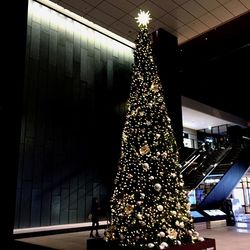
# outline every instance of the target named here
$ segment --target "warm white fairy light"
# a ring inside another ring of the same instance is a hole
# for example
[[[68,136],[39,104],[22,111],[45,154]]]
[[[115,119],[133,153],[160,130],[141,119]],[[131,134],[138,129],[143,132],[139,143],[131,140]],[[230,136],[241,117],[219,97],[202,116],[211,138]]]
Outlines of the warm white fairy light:
[[[136,19],[139,26],[139,31],[136,41],[136,46],[134,56],[134,63],[132,68],[131,91],[128,100],[126,119],[123,129],[121,147],[121,155],[118,164],[118,170],[114,181],[115,187],[111,200],[111,226],[106,230],[104,239],[107,241],[119,242],[119,246],[126,246],[138,249],[140,248],[155,249],[159,250],[174,246],[194,243],[202,240],[194,229],[193,220],[191,216],[183,180],[180,171],[179,156],[175,139],[171,126],[171,122],[167,112],[167,107],[164,101],[164,94],[157,68],[153,58],[153,50],[151,46],[152,42],[147,27],[150,19],[149,12],[140,11]]]
[[[138,20],[136,21],[138,24],[138,26],[144,26],[146,27],[149,23],[149,21],[153,18],[150,18],[150,14],[149,11],[145,12],[145,11],[140,10],[140,12],[139,12],[137,17],[134,19]]]

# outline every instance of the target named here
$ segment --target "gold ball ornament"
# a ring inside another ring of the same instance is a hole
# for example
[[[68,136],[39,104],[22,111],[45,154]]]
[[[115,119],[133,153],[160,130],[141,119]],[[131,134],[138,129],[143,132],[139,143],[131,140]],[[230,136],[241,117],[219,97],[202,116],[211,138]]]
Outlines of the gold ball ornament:
[[[163,211],[163,209],[164,209],[162,205],[158,205],[157,208],[158,211]]]
[[[153,243],[149,243],[148,246],[150,248],[154,248],[155,245]]]
[[[150,152],[150,149],[148,145],[146,145],[142,146],[139,150],[139,151],[142,156]]]
[[[164,249],[168,248],[168,244],[166,242],[162,242],[159,247],[161,250]]]
[[[157,183],[154,185],[154,189],[157,191],[160,191],[161,189],[161,184]]]

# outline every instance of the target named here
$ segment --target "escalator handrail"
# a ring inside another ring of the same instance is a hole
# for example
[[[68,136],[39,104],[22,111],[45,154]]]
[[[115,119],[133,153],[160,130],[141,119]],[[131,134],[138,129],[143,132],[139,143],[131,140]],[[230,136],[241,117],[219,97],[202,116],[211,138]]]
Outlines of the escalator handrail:
[[[201,148],[203,148],[205,144],[206,143],[202,143],[199,148],[193,151],[181,164],[182,167],[181,172],[185,171],[186,168],[190,165],[191,165],[194,160],[195,159],[193,158],[198,159],[194,157],[199,151],[200,153]]]
[[[232,148],[233,147],[229,146],[227,148],[222,151],[224,152],[221,152],[221,156],[218,161],[217,161],[214,163],[208,164],[210,165],[206,168],[208,169],[210,170],[204,175],[205,176],[201,179],[200,179],[198,183],[193,189],[195,189],[207,178],[218,165],[220,165],[220,164],[222,161],[230,151]]]

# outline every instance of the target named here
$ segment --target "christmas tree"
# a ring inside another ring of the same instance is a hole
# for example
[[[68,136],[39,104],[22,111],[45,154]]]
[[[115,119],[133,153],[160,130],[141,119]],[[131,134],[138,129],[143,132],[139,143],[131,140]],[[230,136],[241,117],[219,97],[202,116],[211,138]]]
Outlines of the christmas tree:
[[[184,188],[183,178],[180,171],[179,157],[176,142],[168,115],[162,86],[160,80],[157,67],[154,60],[151,42],[151,38],[148,33],[147,25],[150,19],[148,12],[140,11],[136,19],[139,24],[139,32],[136,41],[136,47],[134,53],[134,61],[132,75],[132,79],[125,124],[122,135],[121,155],[119,162],[118,171],[115,180],[115,187],[111,202],[111,226],[106,232],[105,240],[115,240],[122,246],[133,246],[141,248],[147,248],[164,249],[170,246],[191,243],[203,240],[194,229],[193,225],[193,221],[190,214],[190,205],[187,199],[187,194]]]

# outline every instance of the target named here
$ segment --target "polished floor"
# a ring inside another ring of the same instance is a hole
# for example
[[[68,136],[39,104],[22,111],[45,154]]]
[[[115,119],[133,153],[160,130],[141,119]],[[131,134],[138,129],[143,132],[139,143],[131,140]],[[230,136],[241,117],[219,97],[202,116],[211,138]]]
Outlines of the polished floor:
[[[44,250],[48,249],[67,250],[87,250],[87,241],[89,238],[89,231],[83,231],[81,232],[68,233],[45,236],[34,237],[24,238],[16,240],[16,244],[17,242],[19,247],[15,249],[39,249]],[[201,236],[208,238],[214,238],[216,241],[216,250],[250,250],[250,223],[244,223],[236,227],[222,226],[209,229],[203,228],[197,229]],[[104,230],[100,230],[100,234],[103,235]]]

